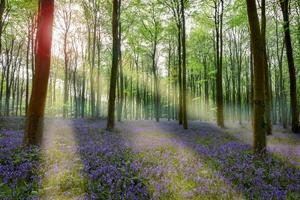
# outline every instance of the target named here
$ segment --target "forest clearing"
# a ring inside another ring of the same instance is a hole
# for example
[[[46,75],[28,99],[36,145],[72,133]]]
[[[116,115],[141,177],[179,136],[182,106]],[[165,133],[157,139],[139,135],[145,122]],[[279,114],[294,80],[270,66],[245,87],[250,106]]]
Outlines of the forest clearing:
[[[299,121],[300,107],[300,0],[0,0],[0,200],[87,200],[91,199],[100,200],[223,200],[300,200],[300,125]]]

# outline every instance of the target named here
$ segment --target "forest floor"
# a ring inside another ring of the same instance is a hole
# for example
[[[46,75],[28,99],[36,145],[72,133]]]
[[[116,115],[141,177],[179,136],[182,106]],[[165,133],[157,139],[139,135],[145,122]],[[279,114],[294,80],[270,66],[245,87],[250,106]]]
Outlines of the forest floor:
[[[175,122],[164,121],[157,123],[150,121],[126,121],[118,124],[115,132],[106,132],[105,127],[105,121],[89,120],[76,120],[46,119],[45,138],[42,148],[34,147],[22,147],[23,124],[24,120],[19,118],[6,118],[1,120],[0,129],[0,199],[56,199],[60,200],[77,199],[173,199],[300,199],[300,136],[286,133],[275,125],[274,134],[268,137],[268,154],[263,158],[256,158],[252,155],[251,144],[252,137],[250,129],[231,124],[225,129],[220,129],[213,124],[204,122],[190,122],[190,129],[184,130]]]

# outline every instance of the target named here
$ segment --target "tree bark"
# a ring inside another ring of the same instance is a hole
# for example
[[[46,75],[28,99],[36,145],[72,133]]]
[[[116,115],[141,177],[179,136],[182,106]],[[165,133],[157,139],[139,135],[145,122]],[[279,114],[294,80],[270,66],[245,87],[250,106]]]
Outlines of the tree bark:
[[[27,115],[26,128],[24,139],[25,144],[37,145],[41,144],[42,139],[43,123],[44,114],[46,99],[48,82],[50,70],[51,53],[52,31],[53,24],[54,6],[54,0],[40,0],[40,6],[38,18],[37,45],[36,59],[35,72],[32,89],[31,97],[30,101]]]
[[[188,129],[187,109],[187,102],[186,98],[187,92],[186,79],[186,37],[185,18],[185,7],[184,0],[181,0],[181,5],[182,31],[182,115],[183,125],[184,129]]]
[[[254,153],[258,154],[265,153],[266,149],[266,141],[265,122],[264,115],[265,111],[264,100],[265,91],[264,78],[265,80],[264,71],[264,57],[262,53],[263,51],[263,43],[260,29],[259,22],[255,0],[247,0],[247,9],[250,31],[251,43],[252,47],[253,59],[254,64],[253,71],[253,76],[254,96],[253,120],[254,142]]]
[[[280,0],[280,3],[283,16],[284,23],[283,25],[284,29],[285,41],[287,58],[289,71],[290,83],[290,98],[291,104],[292,124],[292,132],[296,133],[299,132],[299,116],[297,102],[296,74],[295,69],[293,53],[293,49],[291,39],[289,21],[289,0]]]
[[[219,126],[223,128],[224,127],[223,100],[223,93],[222,76],[223,46],[223,36],[222,32],[223,20],[223,0],[221,0],[221,11],[219,10],[220,8],[219,9],[220,4],[215,1],[215,19],[216,39],[216,66],[217,70],[216,79],[216,105],[217,109],[216,113],[218,127]]]
[[[124,84],[122,60],[122,51],[121,47],[122,37],[122,24],[120,19],[118,22],[119,33],[118,31],[119,38],[118,43],[119,41],[119,58],[118,56],[119,62],[119,95],[118,108],[117,112],[118,116],[118,121],[120,122],[122,119],[123,110],[124,94]],[[118,6],[119,14],[118,12],[118,16],[119,20],[121,16],[120,17],[121,11],[120,13],[121,7],[121,0],[120,0]]]
[[[270,93],[271,93],[269,85],[269,81],[268,64],[267,59],[266,40],[266,25],[265,0],[262,0],[261,3],[261,30],[263,47],[264,61],[264,66],[265,74],[264,72],[265,78],[265,113],[266,131],[267,135],[272,135],[271,115],[271,97]]]
[[[119,31],[120,31],[118,27],[119,23],[118,12],[120,12],[119,7],[119,1],[121,0],[113,0],[113,4],[112,25],[113,42],[112,57],[112,65],[110,82],[110,86],[108,106],[108,111],[107,128],[108,130],[112,130],[114,128],[115,124],[115,104],[117,80],[119,56]]]

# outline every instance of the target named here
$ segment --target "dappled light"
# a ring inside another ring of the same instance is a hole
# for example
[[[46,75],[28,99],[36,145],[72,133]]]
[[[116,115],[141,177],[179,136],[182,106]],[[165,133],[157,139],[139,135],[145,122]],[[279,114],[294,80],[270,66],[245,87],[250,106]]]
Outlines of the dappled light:
[[[17,171],[13,172],[11,167],[6,169],[8,174],[12,173],[7,183],[10,188],[19,187],[23,180],[36,181],[32,188],[25,188],[12,195],[16,197],[26,190],[39,191],[41,199],[96,199],[101,196],[105,199],[117,199],[121,198],[130,199],[214,199],[218,198],[227,199],[254,199],[258,197],[283,199],[287,196],[296,199],[299,189],[300,169],[290,165],[287,158],[278,158],[277,155],[285,155],[286,152],[270,148],[270,153],[261,160],[256,160],[251,153],[251,145],[247,144],[235,137],[234,128],[229,132],[225,132],[214,125],[204,122],[191,122],[189,130],[185,131],[176,123],[164,121],[160,123],[142,120],[138,121],[126,121],[119,124],[114,132],[106,132],[105,127],[105,121],[93,120],[65,120],[49,119],[44,131],[48,133],[41,150],[35,149],[27,150],[20,154],[15,154],[10,161],[6,158],[7,164],[1,166],[2,173],[8,163],[13,162]],[[15,151],[5,146],[7,138],[13,141],[21,138],[17,130],[15,135],[11,131],[9,136],[1,134],[1,147],[11,154]],[[12,175],[22,168],[26,171],[22,176]],[[26,158],[26,162],[21,160],[16,164],[16,155]],[[10,123],[16,123],[21,119],[10,119]],[[24,168],[27,162],[31,163],[30,168]],[[279,147],[275,142],[271,141],[272,146]],[[10,190],[8,190],[0,195],[9,194]],[[17,181],[17,185],[13,184],[12,180]],[[281,138],[277,134],[273,138]],[[31,195],[36,195],[33,191]]]
[[[80,173],[83,167],[80,156],[78,152],[78,146],[76,140],[76,134],[73,126],[71,121],[62,121],[54,119],[48,121],[47,125],[44,130],[45,136],[41,147],[42,149],[42,157],[45,162],[40,170],[41,170],[43,175],[41,178],[40,189],[41,197],[44,199],[74,199],[74,198],[84,194],[85,190],[84,185],[84,179],[82,174]]]
[[[300,1],[280,0],[122,0],[0,0],[0,199],[7,200],[192,200],[293,200],[300,199],[300,157],[299,84],[298,75],[300,63]]]

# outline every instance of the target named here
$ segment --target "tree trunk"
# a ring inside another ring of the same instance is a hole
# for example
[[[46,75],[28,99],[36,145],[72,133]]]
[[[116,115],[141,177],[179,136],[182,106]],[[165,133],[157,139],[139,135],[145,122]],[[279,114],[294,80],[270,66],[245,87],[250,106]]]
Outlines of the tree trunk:
[[[119,62],[119,87],[120,91],[118,106],[118,121],[120,122],[122,119],[123,110],[124,94],[124,81],[123,77],[122,54],[121,44],[122,40],[122,24],[120,19],[118,23],[119,30],[118,35],[119,33],[119,58],[118,56]],[[121,7],[121,0],[120,0],[118,6],[119,11],[118,16],[119,20],[121,16],[120,17],[121,11],[120,13]]]
[[[90,87],[91,85],[90,92],[91,96],[90,97],[90,102],[91,116],[94,117],[96,116],[96,112],[95,108],[96,104],[95,97],[95,80],[94,75],[95,71],[95,67],[96,49],[96,41],[97,33],[96,35],[97,29],[97,15],[98,14],[94,13],[94,20],[92,44],[92,54],[91,61],[90,78]]]
[[[295,133],[299,132],[299,116],[298,112],[297,99],[296,76],[294,62],[293,54],[293,50],[290,33],[289,20],[289,0],[280,0],[280,3],[283,16],[284,23],[283,24],[284,29],[285,41],[287,57],[289,71],[290,83],[290,96],[291,104],[292,124],[292,131]]]
[[[184,0],[181,0],[181,8],[182,26],[182,115],[183,125],[184,129],[188,129],[187,108],[186,96],[187,91],[186,80],[186,40],[185,15],[185,10]]]
[[[222,33],[223,19],[223,0],[221,0],[221,11],[219,9],[220,4],[216,3],[215,4],[215,14],[216,44],[216,62],[217,66],[216,83],[216,103],[217,109],[216,113],[218,127],[219,126],[223,128],[224,127],[223,100],[223,92],[222,79],[222,75],[223,47],[223,37]]]
[[[68,83],[68,66],[69,60],[67,50],[67,43],[68,31],[66,31],[66,33],[64,35],[64,91],[63,108],[63,117],[66,118],[68,114]]]
[[[265,88],[264,81],[265,76],[264,75],[264,56],[260,53],[263,52],[263,43],[260,29],[259,22],[255,0],[247,0],[247,8],[248,16],[250,31],[252,51],[253,55],[254,69],[253,73],[254,77],[254,100],[253,119],[254,141],[254,151],[256,154],[265,153],[266,149],[266,139],[264,114],[265,110],[264,103]]]
[[[266,131],[267,135],[271,135],[272,134],[271,115],[271,102],[270,93],[271,93],[269,85],[269,78],[268,67],[267,57],[266,42],[266,23],[265,4],[265,0],[262,0],[261,3],[261,30],[263,47],[264,61],[264,66],[265,74],[264,72],[265,78],[265,113]]]
[[[280,49],[279,35],[278,17],[277,10],[275,7],[274,11],[275,19],[276,40],[276,53],[279,70],[279,91],[280,89],[279,96],[279,100],[280,110],[281,120],[283,127],[283,128],[287,128],[287,118],[286,99],[285,86],[284,88],[285,82],[283,76],[283,66],[282,59],[283,61],[284,43]]]
[[[30,101],[27,116],[25,137],[24,138],[24,143],[29,144],[36,145],[41,144],[42,139],[43,123],[44,114],[46,99],[48,82],[50,70],[51,51],[52,31],[53,24],[54,4],[54,0],[40,0],[40,6],[38,18],[37,44],[37,49],[35,70],[35,74],[33,82],[31,98]]]
[[[178,114],[179,124],[183,124],[183,104],[182,99],[183,101],[182,94],[182,38],[182,25],[180,17],[180,8],[179,3],[177,3],[176,8],[176,10],[177,16],[175,14],[175,17],[177,17],[177,30],[178,49],[177,48],[178,58],[178,77],[179,97],[179,109]]]
[[[6,5],[7,7],[6,2],[8,0],[0,0],[0,53],[2,50],[2,36],[4,24],[5,13]]]
[[[113,0],[113,4],[112,25],[113,42],[112,57],[112,65],[110,83],[109,99],[108,104],[108,110],[107,129],[111,131],[114,127],[115,123],[115,104],[117,80],[119,55],[119,32],[118,25],[119,23],[118,12],[120,12],[119,7],[119,1],[117,0]]]

